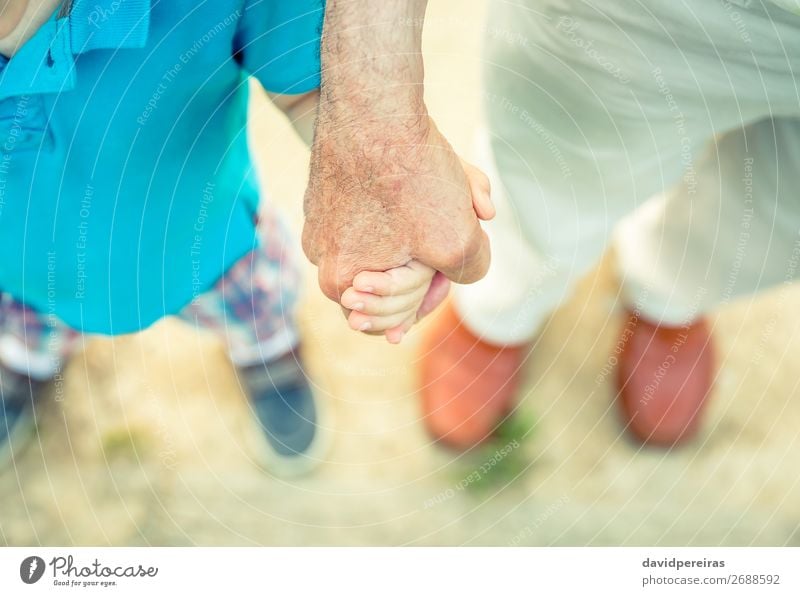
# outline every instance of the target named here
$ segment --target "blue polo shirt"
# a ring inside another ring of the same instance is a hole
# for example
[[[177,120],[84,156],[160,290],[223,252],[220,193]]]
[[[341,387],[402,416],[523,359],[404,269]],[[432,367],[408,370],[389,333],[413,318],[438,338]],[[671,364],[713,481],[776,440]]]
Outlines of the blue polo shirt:
[[[300,94],[318,87],[322,0],[73,0],[68,15],[57,12],[13,57],[0,63],[0,274],[0,289],[45,315],[53,315],[79,331],[104,334],[132,333],[176,312],[214,284],[232,264],[256,246],[255,221],[259,200],[259,188],[248,149],[246,130],[249,75],[256,77],[269,92]]]

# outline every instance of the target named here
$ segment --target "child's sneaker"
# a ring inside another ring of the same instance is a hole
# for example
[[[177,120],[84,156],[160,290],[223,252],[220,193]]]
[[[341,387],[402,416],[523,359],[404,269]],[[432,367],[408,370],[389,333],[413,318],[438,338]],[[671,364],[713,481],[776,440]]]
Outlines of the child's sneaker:
[[[0,469],[4,468],[10,464],[29,443],[35,428],[34,404],[46,383],[12,371],[4,366],[0,366]]]
[[[321,463],[324,452],[320,422],[320,410],[309,382],[304,371],[297,351],[293,351],[275,360],[238,369],[238,375],[247,393],[266,441],[262,442],[259,458],[268,470],[282,476],[297,476],[308,472]]]

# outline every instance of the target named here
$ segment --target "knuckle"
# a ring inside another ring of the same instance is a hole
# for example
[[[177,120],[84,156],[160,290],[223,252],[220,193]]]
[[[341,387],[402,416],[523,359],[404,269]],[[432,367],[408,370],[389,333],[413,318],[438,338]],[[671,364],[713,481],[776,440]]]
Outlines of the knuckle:
[[[458,280],[465,275],[471,275],[473,268],[477,261],[483,260],[484,234],[480,226],[476,225],[468,234],[461,236],[457,242],[455,242],[447,252],[442,253],[439,260],[441,264],[438,268],[447,272],[449,277]]]
[[[301,244],[303,252],[312,264],[317,264],[318,258],[318,254],[315,248],[316,244],[313,240],[313,233],[311,228],[308,224],[303,227],[301,238]]]
[[[326,275],[323,268],[320,268],[319,275],[319,285],[321,290],[325,296],[334,301],[339,302],[340,298],[339,286],[335,278],[329,275]]]
[[[475,225],[464,241],[462,248],[464,261],[468,261],[476,256],[481,250],[483,245],[484,239],[482,230],[479,225]]]
[[[353,278],[353,273],[351,268],[340,263],[332,263],[327,255],[319,264],[319,269],[318,276],[320,288],[327,297],[333,301],[340,302],[345,291],[352,286]]]
[[[453,271],[458,270],[463,267],[465,261],[466,253],[463,246],[459,246],[452,248],[446,252],[442,253],[440,260],[441,264],[440,267],[449,271]]]

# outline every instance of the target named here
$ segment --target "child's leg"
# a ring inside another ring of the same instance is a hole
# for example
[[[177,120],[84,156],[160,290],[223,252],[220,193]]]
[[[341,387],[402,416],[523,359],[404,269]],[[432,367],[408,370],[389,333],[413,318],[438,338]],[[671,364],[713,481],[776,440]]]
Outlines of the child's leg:
[[[56,399],[60,398],[59,394],[60,388],[59,377],[64,363],[73,350],[78,347],[79,334],[62,323],[54,317],[38,313],[3,293],[0,297],[0,469],[8,465],[29,441],[35,426],[34,410],[37,398],[47,381],[56,380]]]
[[[262,241],[260,246],[240,259],[217,283],[211,290],[199,296],[180,312],[179,316],[188,322],[216,333],[226,344],[232,362],[239,368],[276,359],[292,351],[299,342],[295,318],[295,310],[300,280],[291,238],[276,215],[268,213],[260,222]]]
[[[60,373],[66,360],[79,346],[80,334],[64,324],[57,317],[37,312],[3,292],[0,296],[0,366],[9,371],[40,381],[47,381]]]
[[[317,404],[297,350],[299,340],[295,319],[295,311],[299,278],[290,238],[275,215],[268,213],[262,223],[262,245],[238,261],[213,288],[195,300],[180,313],[181,318],[217,333],[226,344],[242,385],[250,400],[251,408],[262,429],[254,454],[269,471],[283,475],[293,475],[309,471],[321,461],[325,444],[319,432]]]

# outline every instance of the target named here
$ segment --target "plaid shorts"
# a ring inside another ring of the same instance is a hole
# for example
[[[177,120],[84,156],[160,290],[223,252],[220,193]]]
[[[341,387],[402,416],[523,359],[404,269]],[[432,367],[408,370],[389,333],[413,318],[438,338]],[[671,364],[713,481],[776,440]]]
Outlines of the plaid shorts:
[[[197,296],[176,315],[196,327],[212,331],[225,343],[232,361],[237,367],[274,359],[295,348],[299,340],[294,317],[300,281],[294,244],[290,235],[276,214],[268,211],[259,220],[261,246],[236,262],[210,290]],[[0,302],[0,362],[11,369],[38,379],[48,379],[59,373],[65,360],[80,347],[82,334],[65,325],[54,316],[37,312],[3,293]]]

